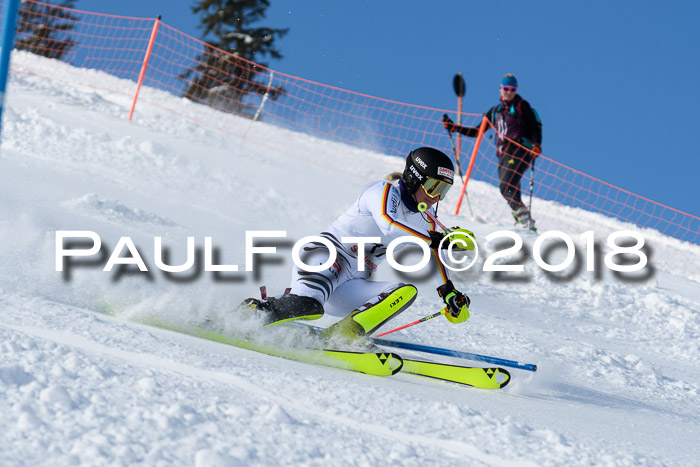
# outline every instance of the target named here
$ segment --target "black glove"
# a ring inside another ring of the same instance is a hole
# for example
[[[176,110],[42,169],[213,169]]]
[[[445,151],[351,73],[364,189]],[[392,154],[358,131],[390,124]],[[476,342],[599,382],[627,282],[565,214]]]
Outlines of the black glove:
[[[457,132],[459,128],[459,126],[454,123],[449,117],[447,114],[443,114],[443,124],[444,128],[448,130],[450,133],[453,132]]]
[[[474,250],[474,233],[466,229],[462,229],[458,227],[454,227],[447,229],[444,233],[433,230],[428,231],[431,241],[429,245],[431,249],[440,249],[440,243],[445,236],[449,235],[449,239],[445,240],[442,244],[442,249],[448,249],[451,241],[455,241],[453,248],[460,250]]]
[[[428,246],[432,249],[437,249],[440,247],[440,243],[444,237],[444,233],[437,231],[433,230],[429,230],[428,232],[430,236],[431,240],[431,242]],[[449,241],[448,243],[447,241],[443,243],[443,247],[444,246],[448,245]]]
[[[466,321],[470,316],[468,308],[470,301],[469,297],[463,294],[455,289],[452,282],[448,280],[446,283],[437,288],[438,293],[447,306],[442,311],[443,315],[452,323],[460,323]]]

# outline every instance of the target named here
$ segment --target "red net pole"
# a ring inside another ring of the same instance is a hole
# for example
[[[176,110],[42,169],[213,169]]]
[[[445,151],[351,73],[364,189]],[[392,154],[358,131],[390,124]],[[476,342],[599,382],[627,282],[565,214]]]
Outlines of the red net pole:
[[[137,86],[131,108],[129,113],[128,120],[131,120],[133,115],[139,92],[142,85],[145,73],[147,68],[151,53],[157,34],[160,22],[161,16],[158,16],[155,21],[146,52],[139,76]]]
[[[459,214],[460,207],[465,194],[467,185],[471,175],[480,144],[488,122],[487,118],[484,116],[480,125],[478,133],[474,147],[472,153],[467,171],[464,177],[464,180],[454,214],[456,215]]]

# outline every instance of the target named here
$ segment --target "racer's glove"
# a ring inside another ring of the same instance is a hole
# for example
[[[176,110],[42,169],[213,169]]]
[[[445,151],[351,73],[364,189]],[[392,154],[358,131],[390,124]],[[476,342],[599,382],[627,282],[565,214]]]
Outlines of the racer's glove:
[[[431,239],[429,246],[432,249],[440,249],[440,243],[445,236],[450,237],[442,243],[442,249],[447,249],[451,243],[454,243],[453,249],[466,250],[473,250],[475,246],[474,243],[474,233],[468,230],[457,227],[453,227],[446,230],[444,233],[432,230],[428,232]]]
[[[456,290],[453,285],[452,281],[449,281],[437,288],[437,292],[447,306],[440,311],[450,323],[461,323],[466,321],[470,315],[468,308],[470,301],[469,297]]]
[[[443,124],[444,128],[450,132],[450,133],[459,131],[459,125],[455,124],[449,117],[447,114],[443,114]]]
[[[538,158],[542,151],[541,145],[536,143],[534,143],[532,147],[533,159]]]

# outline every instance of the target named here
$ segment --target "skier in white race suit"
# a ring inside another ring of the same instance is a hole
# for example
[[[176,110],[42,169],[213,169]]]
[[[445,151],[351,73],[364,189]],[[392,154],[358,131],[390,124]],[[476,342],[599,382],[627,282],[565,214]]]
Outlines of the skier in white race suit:
[[[345,317],[325,331],[326,335],[361,336],[371,333],[409,307],[417,296],[416,286],[399,282],[383,282],[369,280],[370,276],[386,258],[387,247],[391,241],[401,237],[412,237],[428,245],[435,268],[435,280],[438,285],[437,292],[444,302],[443,314],[452,323],[462,323],[469,317],[470,298],[455,289],[441,258],[452,241],[454,249],[473,249],[473,235],[469,230],[454,228],[441,233],[435,223],[437,202],[445,197],[454,180],[454,166],[449,157],[439,150],[422,146],[407,155],[404,174],[392,174],[389,180],[374,181],[366,185],[353,205],[318,236],[324,240],[306,244],[301,248],[300,257],[306,266],[319,266],[329,262],[329,245],[337,251],[337,258],[329,267],[317,272],[306,271],[295,265],[292,272],[291,286],[283,295],[262,299],[247,299],[244,303],[253,308],[262,311],[268,325],[299,319],[318,319],[326,313]],[[347,237],[363,237],[363,241],[351,241]],[[395,247],[394,252],[410,243],[404,242]]]

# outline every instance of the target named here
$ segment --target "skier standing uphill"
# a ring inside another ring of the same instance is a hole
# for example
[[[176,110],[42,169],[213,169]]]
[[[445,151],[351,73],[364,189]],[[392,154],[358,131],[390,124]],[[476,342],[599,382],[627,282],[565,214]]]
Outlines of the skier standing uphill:
[[[512,74],[507,74],[501,79],[500,103],[487,111],[484,115],[491,123],[497,131],[497,147],[499,188],[502,195],[509,204],[516,222],[531,227],[535,226],[527,207],[522,202],[520,185],[523,174],[541,152],[542,133],[540,119],[536,111],[517,93],[518,81]],[[456,125],[452,120],[445,116],[443,120],[443,125],[449,132],[456,132],[471,137],[476,137],[478,133],[478,128]],[[511,142],[519,143],[522,147]]]
[[[446,305],[442,312],[451,323],[463,323],[469,316],[469,297],[455,289],[441,260],[440,243],[449,232],[450,237],[443,242],[442,248],[447,248],[452,239],[454,248],[473,249],[474,245],[467,230],[454,228],[445,233],[438,233],[436,224],[429,216],[435,216],[437,201],[442,200],[453,183],[454,165],[448,156],[434,148],[422,147],[411,152],[407,157],[403,175],[395,174],[395,179],[371,182],[365,186],[356,202],[320,235],[334,245],[337,252],[337,259],[330,268],[317,272],[309,272],[293,267],[290,289],[283,295],[260,300],[248,299],[244,302],[253,308],[262,311],[268,325],[299,319],[318,319],[326,312],[345,317],[324,331],[321,335],[352,338],[369,334],[410,306],[416,298],[417,290],[415,286],[398,282],[381,282],[368,280],[372,273],[384,259],[388,244],[394,239],[405,236],[413,236],[427,243],[437,267],[435,274],[438,293]],[[301,258],[307,266],[323,265],[329,259],[329,251],[323,243],[313,242],[303,246]],[[374,242],[363,245],[364,260],[358,258],[358,243],[341,243],[342,237],[374,237]]]

